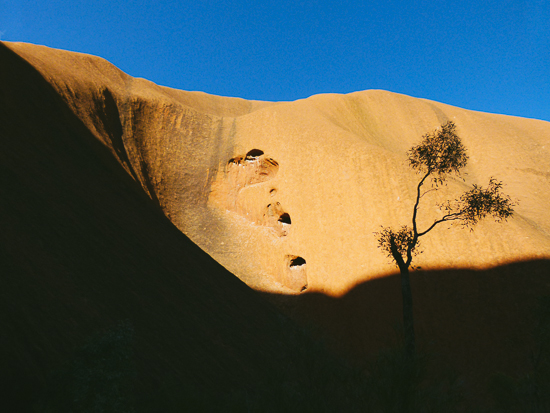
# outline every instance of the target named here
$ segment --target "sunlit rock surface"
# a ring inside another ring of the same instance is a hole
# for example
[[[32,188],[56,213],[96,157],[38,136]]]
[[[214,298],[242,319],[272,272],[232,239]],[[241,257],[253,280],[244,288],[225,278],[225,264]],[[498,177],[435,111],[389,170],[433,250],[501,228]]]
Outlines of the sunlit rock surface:
[[[519,202],[515,217],[505,224],[483,222],[472,232],[458,228],[438,228],[421,240],[425,252],[415,262],[425,270],[446,267],[484,268],[513,261],[550,257],[550,124],[543,121],[469,111],[439,103],[378,90],[363,91],[345,95],[327,94],[293,102],[260,102],[171,89],[128,76],[102,58],[26,44],[5,44],[40,71],[94,135],[103,143],[178,228],[225,267],[255,289],[298,294],[306,289],[337,296],[366,280],[383,275],[395,269],[378,249],[373,233],[382,226],[409,224],[418,177],[407,165],[405,152],[425,134],[452,119],[471,157],[462,180],[452,177],[445,188],[422,197],[419,220],[423,229],[439,216],[436,204],[461,193],[476,183],[485,186],[492,175],[505,183],[504,191]]]

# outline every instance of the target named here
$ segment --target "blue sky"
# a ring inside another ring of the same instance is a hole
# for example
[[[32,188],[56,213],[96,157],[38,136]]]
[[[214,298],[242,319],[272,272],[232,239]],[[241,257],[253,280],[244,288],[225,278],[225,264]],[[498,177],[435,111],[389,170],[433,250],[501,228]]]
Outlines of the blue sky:
[[[437,101],[469,109],[541,119],[550,121],[550,0],[453,1],[441,0],[330,1],[268,0],[203,1],[87,0],[0,0],[0,39],[8,41],[22,41],[101,56],[133,76],[146,78],[161,85],[187,90],[198,90],[213,94],[271,101],[289,101],[321,93],[345,93],[368,89],[382,89]]]

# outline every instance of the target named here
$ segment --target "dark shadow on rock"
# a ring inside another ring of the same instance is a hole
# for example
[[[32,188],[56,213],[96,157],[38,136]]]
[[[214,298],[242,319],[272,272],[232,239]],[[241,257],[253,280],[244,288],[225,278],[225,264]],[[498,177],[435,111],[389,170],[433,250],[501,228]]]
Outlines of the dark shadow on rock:
[[[77,383],[98,382],[101,375],[116,371],[116,363],[101,364],[103,349],[77,355],[90,337],[115,325],[121,320],[127,320],[133,327],[132,358],[136,370],[135,393],[137,411],[201,411],[205,403],[216,400],[211,411],[222,411],[228,398],[234,401],[238,411],[246,411],[246,403],[261,403],[256,411],[267,411],[264,405],[279,406],[279,411],[287,411],[289,405],[315,401],[317,394],[329,394],[331,375],[307,368],[330,359],[329,352],[307,353],[313,347],[309,338],[296,339],[300,329],[274,307],[211,258],[177,229],[116,160],[112,153],[96,139],[37,70],[0,42],[0,200],[0,262],[2,266],[2,284],[0,290],[0,388],[2,411],[24,412],[58,402],[39,398],[48,384],[54,387],[50,394],[68,394],[51,382],[52,372],[66,370],[65,379],[84,374],[91,365],[97,374]],[[319,382],[328,377],[324,391]]]
[[[140,180],[133,169],[133,168],[123,141],[123,128],[118,107],[113,95],[109,89],[104,89],[101,96],[96,98],[95,107],[97,118],[102,124],[95,127],[100,127],[108,135],[118,160],[132,176],[135,181]]]
[[[512,375],[524,373],[529,365],[529,352],[532,345],[533,309],[540,297],[550,295],[550,260],[536,260],[508,264],[484,270],[458,269],[446,269],[434,271],[419,271],[411,273],[415,325],[419,347],[435,355],[438,361],[454,368],[470,383],[470,388],[485,387],[485,379],[498,370]],[[394,274],[360,284],[341,297],[336,298],[313,292],[289,296],[265,295],[292,318],[316,331],[319,336],[324,338],[332,349],[361,366],[381,350],[396,344],[397,339],[396,327],[401,325],[402,315],[401,293],[399,275]]]

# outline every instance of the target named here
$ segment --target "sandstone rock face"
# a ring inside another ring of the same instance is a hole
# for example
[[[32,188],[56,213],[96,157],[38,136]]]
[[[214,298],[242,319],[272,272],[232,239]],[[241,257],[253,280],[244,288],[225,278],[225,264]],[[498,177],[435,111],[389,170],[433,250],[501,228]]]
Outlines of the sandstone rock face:
[[[378,90],[363,91],[345,95],[327,94],[293,102],[260,102],[175,90],[130,77],[101,58],[25,44],[5,43],[38,70],[48,80],[87,127],[106,146],[178,228],[225,267],[248,284],[260,290],[298,294],[306,289],[338,296],[360,282],[389,273],[395,268],[377,248],[374,232],[382,226],[409,224],[418,177],[407,165],[405,152],[425,134],[452,119],[471,157],[462,180],[451,176],[447,186],[422,198],[419,222],[422,229],[441,216],[435,204],[456,196],[474,184],[486,185],[491,175],[505,183],[504,191],[519,201],[514,218],[504,224],[484,221],[472,232],[454,227],[437,229],[422,239],[424,252],[415,263],[425,269],[448,267],[483,268],[518,260],[550,257],[550,122],[470,111],[439,103]]]

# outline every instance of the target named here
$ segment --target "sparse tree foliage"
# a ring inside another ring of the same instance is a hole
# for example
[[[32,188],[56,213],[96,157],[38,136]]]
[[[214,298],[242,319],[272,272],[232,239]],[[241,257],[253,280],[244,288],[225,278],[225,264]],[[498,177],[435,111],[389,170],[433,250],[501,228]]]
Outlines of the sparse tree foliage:
[[[412,213],[412,227],[404,226],[398,229],[383,227],[376,235],[379,248],[395,261],[400,270],[403,299],[403,315],[406,351],[410,355],[414,354],[415,343],[412,304],[412,296],[410,288],[409,271],[414,256],[419,253],[419,239],[431,231],[439,224],[447,222],[471,229],[483,218],[492,217],[498,222],[504,221],[513,215],[513,208],[515,204],[510,197],[501,192],[502,184],[493,177],[486,188],[476,185],[456,199],[437,205],[443,214],[424,229],[418,228],[418,215],[421,198],[429,192],[438,190],[445,182],[448,175],[453,174],[460,176],[460,172],[467,164],[468,158],[465,147],[456,133],[456,126],[451,120],[435,131],[424,135],[420,144],[411,148],[407,153],[409,165],[420,174],[421,178],[417,186],[416,197]],[[426,183],[431,183],[430,189],[423,189]]]

